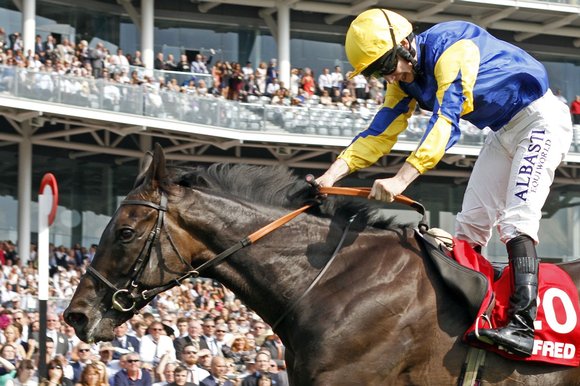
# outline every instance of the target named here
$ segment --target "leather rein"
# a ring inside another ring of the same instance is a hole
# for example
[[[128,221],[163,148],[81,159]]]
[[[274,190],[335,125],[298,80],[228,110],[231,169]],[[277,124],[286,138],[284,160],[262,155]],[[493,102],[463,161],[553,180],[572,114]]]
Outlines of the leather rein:
[[[251,245],[263,237],[284,225],[317,204],[315,203],[305,205],[277,219],[244,238],[219,254],[195,268],[185,260],[178,250],[169,232],[165,227],[164,219],[167,208],[168,198],[163,191],[159,204],[144,200],[123,200],[120,205],[138,205],[147,206],[157,210],[158,214],[156,224],[150,232],[144,245],[132,269],[132,276],[120,289],[90,265],[86,268],[88,273],[114,291],[112,298],[112,308],[121,312],[137,312],[136,306],[139,301],[147,301],[160,293],[179,285],[187,278],[200,276],[200,273],[219,264],[224,260],[239,250]],[[182,263],[187,269],[186,273],[157,288],[138,291],[138,281],[150,258],[152,250],[159,240],[160,235],[163,228],[173,249]],[[319,187],[318,192],[323,195],[338,195],[368,197],[371,188],[323,187]],[[410,206],[422,215],[419,225],[420,229],[428,229],[426,221],[426,212],[423,205],[403,195],[397,195],[393,201]],[[349,222],[339,243],[327,265],[317,276],[315,280],[298,300],[294,302],[275,324],[276,325],[289,313],[295,304],[305,296],[318,280],[340,249],[345,235],[355,217],[352,217]]]

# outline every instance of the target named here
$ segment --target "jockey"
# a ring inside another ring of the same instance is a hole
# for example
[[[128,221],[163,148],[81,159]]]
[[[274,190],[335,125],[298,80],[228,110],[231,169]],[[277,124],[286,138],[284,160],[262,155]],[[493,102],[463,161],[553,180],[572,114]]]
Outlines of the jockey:
[[[541,64],[524,51],[491,35],[485,30],[471,23],[460,21],[440,23],[415,36],[410,22],[397,13],[383,9],[371,9],[360,14],[351,24],[346,35],[345,48],[347,57],[353,68],[351,78],[359,74],[383,79],[388,83],[384,103],[368,128],[357,135],[325,173],[316,180],[321,187],[331,186],[350,173],[369,166],[390,152],[400,133],[405,129],[417,103],[423,109],[433,112],[422,139],[393,177],[375,180],[369,198],[390,202],[421,174],[436,166],[446,151],[457,142],[461,134],[460,117],[480,129],[491,128],[472,172],[456,222],[456,238],[469,241],[477,250],[488,243],[493,225],[497,225],[501,240],[506,244],[514,284],[510,304],[508,325],[495,329],[479,330],[479,339],[523,357],[532,354],[538,280],[538,261],[536,250],[541,209],[547,197],[557,168],[569,149],[572,138],[571,118],[566,105],[559,101],[549,89],[546,71]]]

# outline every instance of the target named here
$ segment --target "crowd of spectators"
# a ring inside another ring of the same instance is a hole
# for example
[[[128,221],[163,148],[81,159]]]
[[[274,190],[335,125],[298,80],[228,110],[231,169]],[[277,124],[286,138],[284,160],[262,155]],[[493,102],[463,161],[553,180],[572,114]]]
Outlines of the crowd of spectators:
[[[73,328],[64,322],[62,312],[96,251],[95,244],[87,248],[75,245],[70,248],[50,245],[49,261],[50,271],[50,298],[47,315],[46,354],[47,374],[38,374],[40,325],[36,299],[38,278],[36,247],[32,246],[29,262],[21,262],[13,242],[5,241],[0,244],[0,263],[2,267],[0,281],[0,386],[25,385],[100,386],[157,385],[188,385],[213,386],[219,380],[223,386],[262,385],[261,378],[275,385],[288,385],[284,357],[284,345],[265,322],[238,300],[233,293],[216,281],[205,279],[185,280],[182,285],[159,295],[146,307],[124,324],[114,329],[115,339],[111,342],[91,344],[80,341]]]
[[[301,106],[314,94],[323,106],[349,106],[354,101],[370,100],[380,104],[384,94],[384,84],[374,79],[368,81],[362,74],[349,81],[348,73],[344,74],[338,65],[331,71],[326,67],[318,77],[310,68],[293,68],[288,86],[280,82],[276,59],[272,59],[267,63],[263,61],[254,66],[250,61],[244,64],[214,59],[215,50],[208,51],[208,57],[198,52],[193,59],[182,53],[178,60],[171,54],[157,53],[154,62],[155,72],[142,71],[143,59],[140,51],[126,55],[120,47],[112,53],[99,41],[91,48],[86,40],[82,40],[76,45],[66,38],[59,42],[50,34],[43,40],[40,35],[36,36],[34,51],[23,52],[22,38],[17,32],[7,35],[0,27],[0,65],[15,66],[37,73],[65,75],[90,79],[103,79],[117,84],[145,86],[150,92],[171,91],[203,96],[212,96],[249,103],[258,98],[267,97],[275,104]],[[54,91],[49,77],[39,77],[37,81],[46,83],[41,88],[48,93]],[[90,93],[90,82],[85,91]]]

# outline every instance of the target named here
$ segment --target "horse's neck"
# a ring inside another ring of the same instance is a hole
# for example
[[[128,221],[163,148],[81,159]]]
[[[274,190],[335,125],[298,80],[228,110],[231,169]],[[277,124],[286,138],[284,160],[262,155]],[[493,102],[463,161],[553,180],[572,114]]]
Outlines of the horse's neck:
[[[311,216],[303,215],[230,256],[214,269],[208,270],[207,275],[215,278],[224,284],[254,310],[260,310],[261,316],[271,323],[284,311],[284,307],[307,288],[321,268],[310,263],[308,258],[316,260],[318,256],[313,256],[308,251],[316,243],[323,244],[328,230],[328,220],[318,219]],[[218,198],[210,198],[211,202],[195,211],[189,211],[187,215],[192,234],[204,233],[203,238],[215,256],[257,230],[289,212],[289,210],[273,210]],[[328,246],[324,245],[316,248],[315,252],[329,256],[332,252],[333,239]]]

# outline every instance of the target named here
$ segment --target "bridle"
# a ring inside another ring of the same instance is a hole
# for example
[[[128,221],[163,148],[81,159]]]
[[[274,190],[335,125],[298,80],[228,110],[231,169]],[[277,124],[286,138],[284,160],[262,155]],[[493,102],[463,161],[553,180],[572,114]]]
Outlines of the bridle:
[[[244,238],[211,259],[194,268],[183,257],[177,248],[168,230],[166,230],[164,220],[167,209],[168,199],[166,193],[162,192],[159,204],[144,200],[123,200],[120,205],[138,205],[150,207],[157,210],[157,217],[156,224],[150,232],[142,249],[132,269],[132,275],[121,288],[112,283],[91,265],[87,266],[87,272],[114,292],[112,296],[112,308],[121,312],[137,312],[136,305],[142,301],[148,301],[158,294],[181,284],[182,281],[190,277],[198,277],[200,273],[218,264],[239,250],[252,244],[261,238],[282,226],[315,205],[315,203],[305,205],[277,219]],[[159,241],[160,234],[164,229],[173,250],[181,262],[187,269],[186,273],[157,288],[138,291],[138,281],[150,258],[152,249]],[[370,188],[319,187],[318,190],[320,194],[342,195],[367,197],[370,192]],[[423,205],[403,195],[395,196],[395,201],[410,206],[423,216],[419,224],[419,229],[428,229],[426,222],[426,212]],[[323,269],[313,283],[299,299],[302,299],[313,286],[324,271]],[[280,321],[294,307],[289,307],[287,312],[281,317]],[[329,262],[333,259],[340,249],[338,247]],[[339,244],[341,246],[344,235]],[[348,226],[344,232],[348,231]]]

